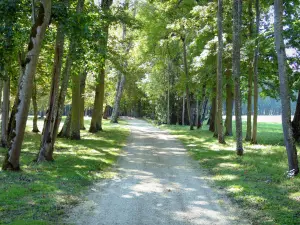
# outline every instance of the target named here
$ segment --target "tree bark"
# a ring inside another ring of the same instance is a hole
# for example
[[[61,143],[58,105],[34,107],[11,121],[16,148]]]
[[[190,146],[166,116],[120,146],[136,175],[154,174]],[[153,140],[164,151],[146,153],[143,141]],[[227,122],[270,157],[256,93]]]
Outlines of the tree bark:
[[[13,136],[9,138],[11,141],[9,144],[9,149],[4,161],[3,166],[3,170],[20,170],[19,160],[21,151],[21,147],[23,142],[29,107],[32,94],[32,88],[34,75],[36,71],[37,64],[40,52],[46,29],[49,23],[51,11],[51,0],[41,0],[38,16],[32,28],[30,36],[30,41],[28,47],[28,51],[23,65],[24,69],[24,73],[21,81],[19,86],[18,97],[18,108],[17,106],[14,120],[12,128],[11,126]]]
[[[253,73],[253,54],[251,53],[249,57],[248,68],[248,87],[247,106],[247,125],[245,141],[251,141],[252,125],[252,117],[251,119],[252,113],[252,93]],[[249,28],[248,26],[249,32],[249,40],[252,41],[253,35],[253,12],[252,10],[253,0],[249,0],[248,4],[249,24]]]
[[[183,98],[182,96],[183,101],[182,108],[182,126],[186,125],[185,124],[185,93],[183,93]]]
[[[71,123],[72,111],[70,110],[65,120],[62,128],[59,134],[58,133],[58,137],[63,138],[70,138],[71,136]]]
[[[10,95],[10,77],[8,76],[7,75],[5,80],[3,80],[4,87],[3,88],[3,100],[2,104],[1,127],[1,146],[4,148],[8,146],[7,140],[8,140],[7,134],[8,126],[9,115],[10,99],[9,101]]]
[[[33,84],[32,97],[33,113],[34,114],[33,117],[33,128],[32,132],[37,133],[39,132],[38,125],[37,127],[38,115],[37,98],[36,96],[37,92],[36,88],[36,84],[35,80]]]
[[[71,114],[72,112],[71,121],[71,137],[69,137],[73,140],[80,140],[80,98],[81,100],[80,91],[80,78],[79,74],[73,74],[72,77],[72,107]]]
[[[209,123],[209,131],[214,132],[215,132],[215,126],[216,110],[216,97],[213,97],[212,100],[212,104],[210,112]]]
[[[232,126],[233,108],[233,97],[234,99],[233,92],[233,88],[231,74],[229,69],[227,69],[226,74],[226,111],[225,130],[225,135],[227,136],[231,136],[233,135]]]
[[[41,140],[40,150],[38,155],[37,162],[49,161],[53,161],[53,153],[52,149],[54,138],[53,140],[55,122],[56,120],[58,108],[59,90],[59,79],[60,81],[62,63],[64,46],[64,26],[61,21],[58,25],[57,30],[56,43],[55,47],[54,60],[52,72],[52,76],[51,87],[47,112],[46,117],[44,121],[44,125]]]
[[[118,121],[118,116],[120,104],[121,99],[124,85],[125,83],[125,78],[124,74],[120,74],[120,78],[119,85],[118,84],[117,89],[115,99],[114,105],[111,118],[111,123],[117,123]]]
[[[292,123],[293,130],[293,134],[295,139],[295,141],[300,142],[300,91],[299,89],[297,101],[296,108],[294,116]]]
[[[219,143],[225,144],[226,143],[224,138],[223,129],[223,120],[222,116],[223,108],[223,67],[222,63],[223,49],[223,0],[218,0],[218,14],[217,18],[218,30],[218,46],[217,67],[217,110],[216,108],[217,114],[217,129],[218,139]]]
[[[259,0],[256,0],[255,4],[256,14],[256,29],[255,33],[256,37],[255,42],[255,49],[253,66],[254,70],[254,75],[253,79],[254,87],[254,106],[253,123],[252,136],[251,143],[253,144],[257,144],[257,127],[258,107],[258,67],[259,47],[259,33],[260,19],[260,15]]]
[[[242,133],[241,102],[240,79],[240,57],[241,35],[241,31],[242,17],[241,19],[242,13],[242,0],[234,0],[233,3],[233,70],[232,68],[235,86],[235,106],[236,128],[236,151],[237,155],[243,155],[243,140]]]
[[[297,151],[294,138],[293,139],[293,134],[291,122],[291,114],[290,101],[288,81],[288,77],[286,71],[286,62],[285,47],[282,33],[283,29],[282,19],[283,11],[283,4],[282,0],[275,0],[274,7],[274,26],[275,42],[277,54],[278,66],[279,77],[280,87],[280,94],[282,109],[282,124],[283,128],[284,140],[286,148],[288,158],[289,170],[288,176],[296,176],[299,172],[298,162],[297,155]]]
[[[187,110],[189,122],[190,128],[190,130],[193,130],[193,124],[191,112],[190,96],[189,85],[189,74],[187,60],[187,56],[186,41],[186,37],[185,35],[182,39],[183,45],[183,54],[184,66],[186,79],[185,84],[186,95],[187,103]]]
[[[81,130],[85,130],[84,118],[85,114],[85,103],[84,105],[85,99],[85,90],[86,82],[87,72],[88,71],[84,70],[81,75],[80,80],[80,128]]]

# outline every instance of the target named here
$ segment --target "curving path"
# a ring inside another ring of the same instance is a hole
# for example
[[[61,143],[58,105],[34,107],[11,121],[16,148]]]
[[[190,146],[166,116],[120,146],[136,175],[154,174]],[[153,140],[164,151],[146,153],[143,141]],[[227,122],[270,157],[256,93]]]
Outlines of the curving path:
[[[206,224],[210,225],[215,224],[246,224],[246,221],[241,221],[233,215],[237,215],[232,206],[212,189],[208,185],[204,178],[204,174],[199,168],[199,164],[188,156],[187,152],[179,141],[165,131],[159,130],[143,120],[131,119],[129,125],[131,132],[124,154],[119,160],[117,165],[118,175],[115,179],[105,181],[97,184],[93,187],[94,191],[87,196],[87,201],[76,207],[72,211],[68,219],[69,223],[95,225],[191,225]]]

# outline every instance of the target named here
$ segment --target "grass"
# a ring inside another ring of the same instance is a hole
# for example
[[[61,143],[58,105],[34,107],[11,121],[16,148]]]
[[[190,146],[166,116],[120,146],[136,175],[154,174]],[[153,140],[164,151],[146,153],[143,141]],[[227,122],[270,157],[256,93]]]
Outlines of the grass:
[[[206,125],[200,130],[190,131],[187,126],[172,126],[162,125],[163,128],[168,130],[179,138],[187,148],[189,152],[195,159],[199,161],[201,167],[207,170],[207,179],[212,180],[212,184],[217,188],[222,189],[238,206],[243,208],[244,216],[250,219],[255,224],[278,224],[282,225],[291,224],[300,224],[300,177],[288,179],[285,174],[288,168],[286,152],[283,143],[283,137],[281,123],[265,123],[261,122],[258,128],[258,139],[259,145],[254,145],[244,142],[244,157],[239,157],[235,155],[235,144],[234,137],[226,137],[226,145],[218,144],[217,140],[213,138]],[[247,125],[243,122],[244,133]]]
[[[38,151],[40,139],[40,134],[35,134],[29,131],[33,128],[28,126],[22,150],[21,162],[22,172],[12,172],[0,171],[0,224],[18,224],[22,225],[27,224],[61,224],[61,218],[69,208],[79,203],[82,199],[81,194],[94,182],[100,179],[113,177],[113,173],[110,168],[114,165],[125,143],[129,133],[128,129],[122,127],[117,125],[111,125],[108,121],[104,121],[103,127],[104,131],[97,134],[91,134],[86,131],[81,132],[82,139],[78,141],[73,141],[65,139],[58,139],[54,156],[56,162],[39,164],[32,163]],[[0,148],[0,159],[2,163],[6,149]],[[41,131],[43,121],[39,120],[39,127]],[[85,126],[88,127],[88,119]],[[126,124],[122,120],[120,124]],[[29,119],[29,124],[33,123]]]

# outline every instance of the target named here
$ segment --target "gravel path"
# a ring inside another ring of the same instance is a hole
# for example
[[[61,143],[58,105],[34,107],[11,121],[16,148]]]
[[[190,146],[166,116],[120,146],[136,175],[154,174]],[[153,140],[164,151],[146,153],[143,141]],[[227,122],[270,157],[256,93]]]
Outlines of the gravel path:
[[[118,175],[116,178],[95,184],[88,196],[86,201],[73,209],[67,223],[93,225],[191,225],[206,224],[210,225],[215,224],[247,224],[243,221],[238,220],[236,211],[233,207],[210,187],[204,179],[205,174],[199,169],[199,164],[188,156],[186,151],[180,142],[166,132],[158,129],[146,122],[141,120],[133,119],[128,121],[131,132],[124,154],[119,160],[117,165]]]

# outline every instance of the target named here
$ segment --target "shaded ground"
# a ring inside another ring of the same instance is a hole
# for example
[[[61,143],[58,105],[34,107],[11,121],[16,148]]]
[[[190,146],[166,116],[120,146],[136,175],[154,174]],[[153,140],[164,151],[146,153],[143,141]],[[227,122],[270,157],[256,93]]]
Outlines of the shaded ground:
[[[238,215],[231,205],[207,185],[204,179],[204,173],[199,168],[198,163],[190,158],[181,144],[172,136],[165,131],[160,130],[143,121],[134,119],[129,121],[129,125],[131,132],[124,155],[120,158],[117,169],[119,174],[115,179],[95,184],[92,188],[85,202],[74,208],[70,214],[67,223],[102,225],[149,225],[153,224],[157,225],[162,224],[176,225],[199,224],[246,224],[232,215]]]

